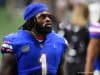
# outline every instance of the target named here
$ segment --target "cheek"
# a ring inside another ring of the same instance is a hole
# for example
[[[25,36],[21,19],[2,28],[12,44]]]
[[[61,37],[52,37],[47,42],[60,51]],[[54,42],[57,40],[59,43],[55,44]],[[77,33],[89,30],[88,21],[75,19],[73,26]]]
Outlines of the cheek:
[[[37,27],[43,27],[44,23],[44,22],[41,21],[37,21]]]
[[[45,25],[45,21],[39,21],[38,24],[40,27],[44,27]]]
[[[37,24],[44,24],[45,23],[44,20],[40,19],[36,21],[39,23]]]

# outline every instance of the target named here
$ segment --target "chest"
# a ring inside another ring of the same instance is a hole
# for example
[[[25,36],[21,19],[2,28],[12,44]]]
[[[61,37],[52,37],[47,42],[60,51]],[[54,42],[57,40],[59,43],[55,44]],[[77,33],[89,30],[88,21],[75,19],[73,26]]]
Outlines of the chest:
[[[18,60],[20,60],[24,61],[28,60],[28,62],[30,62],[34,61],[39,62],[39,60],[42,54],[45,54],[49,64],[49,61],[51,64],[51,60],[53,64],[54,63],[59,60],[63,52],[64,48],[65,47],[61,44],[57,42],[52,42],[48,43],[50,42],[45,43],[33,42],[24,42],[23,44],[22,42],[20,46],[19,44],[19,46],[16,53]]]

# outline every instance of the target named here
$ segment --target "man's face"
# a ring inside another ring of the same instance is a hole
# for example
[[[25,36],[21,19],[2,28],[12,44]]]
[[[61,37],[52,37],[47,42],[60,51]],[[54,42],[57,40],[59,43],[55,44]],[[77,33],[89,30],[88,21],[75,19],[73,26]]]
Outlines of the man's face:
[[[52,22],[51,17],[53,16],[48,12],[43,12],[36,15],[37,22],[36,29],[36,31],[41,34],[46,34],[51,32],[53,23]]]

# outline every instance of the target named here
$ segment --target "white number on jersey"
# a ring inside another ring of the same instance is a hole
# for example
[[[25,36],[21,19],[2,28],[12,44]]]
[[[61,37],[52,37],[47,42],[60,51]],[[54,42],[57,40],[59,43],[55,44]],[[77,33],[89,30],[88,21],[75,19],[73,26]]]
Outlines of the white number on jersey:
[[[47,73],[47,65],[46,58],[46,54],[42,54],[40,58],[40,61],[42,69],[42,75],[46,75]]]

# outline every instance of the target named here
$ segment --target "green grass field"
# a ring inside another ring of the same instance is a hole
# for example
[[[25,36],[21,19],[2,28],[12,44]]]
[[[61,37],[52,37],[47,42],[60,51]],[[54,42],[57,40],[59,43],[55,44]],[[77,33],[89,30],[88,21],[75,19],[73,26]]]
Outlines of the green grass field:
[[[17,15],[13,13],[13,15],[12,15],[12,13],[9,12],[5,8],[0,8],[0,46],[2,44],[2,38],[3,38],[3,36],[4,36],[8,34],[17,31],[18,27],[23,24],[23,19],[22,19],[22,15]],[[0,59],[1,59],[1,54],[0,54]],[[19,14],[21,14],[19,13]],[[14,16],[13,15],[14,15]]]

